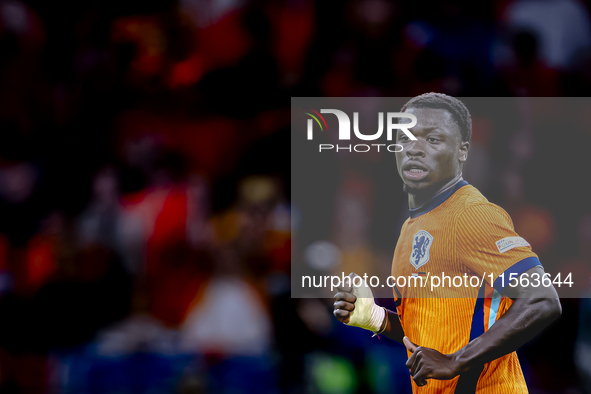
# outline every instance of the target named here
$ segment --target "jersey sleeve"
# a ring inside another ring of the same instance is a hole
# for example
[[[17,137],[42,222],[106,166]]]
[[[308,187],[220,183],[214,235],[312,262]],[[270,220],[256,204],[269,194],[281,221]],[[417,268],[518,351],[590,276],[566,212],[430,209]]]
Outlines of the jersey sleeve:
[[[485,281],[490,282],[492,272],[493,283],[488,283],[500,293],[509,282],[509,278],[518,276],[530,269],[541,264],[537,255],[533,252],[529,243],[515,232],[511,218],[503,209],[491,203],[474,205],[464,210],[457,220],[456,225],[456,241],[458,257],[461,263],[479,276],[484,276]]]

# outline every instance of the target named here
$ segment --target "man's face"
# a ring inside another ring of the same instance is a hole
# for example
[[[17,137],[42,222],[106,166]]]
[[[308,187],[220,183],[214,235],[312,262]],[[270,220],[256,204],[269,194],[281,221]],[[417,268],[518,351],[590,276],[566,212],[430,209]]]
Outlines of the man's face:
[[[421,108],[409,108],[404,112],[415,114],[418,123],[410,131],[417,139],[416,141],[410,140],[400,129],[397,134],[397,143],[403,147],[402,151],[396,154],[398,172],[404,183],[406,192],[416,195],[434,194],[443,186],[461,173],[462,164],[466,159],[469,142],[462,142],[460,130],[450,113],[445,109]]]

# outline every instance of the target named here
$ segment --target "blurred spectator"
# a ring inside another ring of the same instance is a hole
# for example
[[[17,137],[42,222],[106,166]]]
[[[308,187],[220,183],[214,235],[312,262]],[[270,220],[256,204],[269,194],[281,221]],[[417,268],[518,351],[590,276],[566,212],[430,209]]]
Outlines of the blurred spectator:
[[[502,68],[506,82],[513,95],[530,97],[533,96],[556,96],[559,92],[559,74],[557,70],[547,66],[545,61],[539,59],[539,46],[537,36],[528,31],[515,32],[512,42],[512,60],[510,64]]]
[[[523,35],[520,40],[535,39],[539,40],[540,54],[546,64],[550,67],[564,70],[572,67],[572,63],[578,52],[587,51],[591,48],[591,23],[587,8],[583,3],[576,0],[546,0],[542,1],[518,0],[508,3],[504,17],[510,28],[526,30],[534,33],[531,39]],[[524,41],[516,45],[527,45]]]

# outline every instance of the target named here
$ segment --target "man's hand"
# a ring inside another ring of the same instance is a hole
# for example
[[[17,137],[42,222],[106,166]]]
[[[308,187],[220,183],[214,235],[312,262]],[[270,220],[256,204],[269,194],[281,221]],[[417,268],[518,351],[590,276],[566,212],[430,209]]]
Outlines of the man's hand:
[[[387,315],[385,309],[376,305],[371,290],[362,278],[353,273],[349,275],[349,283],[342,283],[338,289],[339,291],[334,297],[335,300],[333,313],[337,319],[345,324],[358,327],[375,332],[385,329],[387,322]]]
[[[423,386],[427,384],[426,379],[431,379],[446,380],[451,379],[460,374],[460,366],[454,356],[443,354],[434,349],[418,346],[412,342],[405,336],[403,340],[405,346],[412,354],[405,366],[409,368],[411,376],[418,386]]]
[[[345,286],[345,284],[341,284],[341,287],[338,288],[339,292],[334,296],[335,301],[333,305],[334,309],[333,313],[336,318],[341,322],[345,324],[349,323],[351,313],[355,308],[355,304],[357,297],[352,294],[352,286]]]

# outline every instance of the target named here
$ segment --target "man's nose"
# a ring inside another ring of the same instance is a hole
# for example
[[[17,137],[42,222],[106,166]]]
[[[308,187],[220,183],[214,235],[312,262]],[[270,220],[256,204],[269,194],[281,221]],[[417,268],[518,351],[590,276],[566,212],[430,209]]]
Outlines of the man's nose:
[[[410,145],[406,150],[407,156],[412,157],[424,157],[425,153],[422,144],[418,139],[417,141],[413,141]]]

